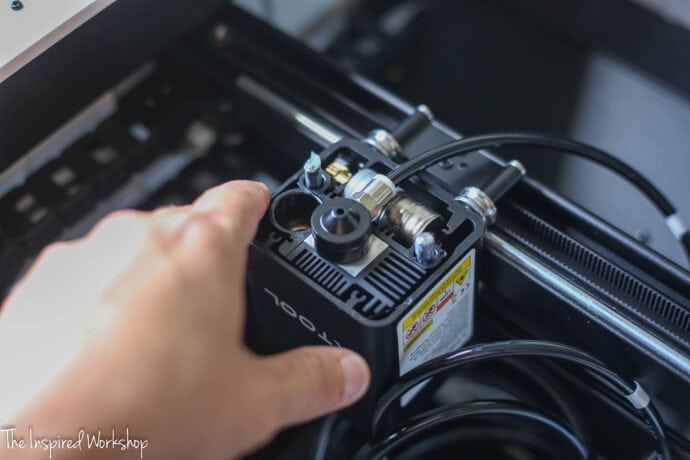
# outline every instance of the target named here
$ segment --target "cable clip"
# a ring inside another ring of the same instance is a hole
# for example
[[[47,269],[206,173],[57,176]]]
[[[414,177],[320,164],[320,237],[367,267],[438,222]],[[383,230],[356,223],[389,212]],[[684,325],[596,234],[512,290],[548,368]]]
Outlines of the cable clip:
[[[688,230],[685,226],[678,212],[674,214],[666,217],[666,223],[672,233],[677,240],[682,240],[683,237]]]
[[[630,394],[625,396],[635,409],[640,410],[645,409],[650,403],[650,397],[637,381],[635,381],[635,390]]]

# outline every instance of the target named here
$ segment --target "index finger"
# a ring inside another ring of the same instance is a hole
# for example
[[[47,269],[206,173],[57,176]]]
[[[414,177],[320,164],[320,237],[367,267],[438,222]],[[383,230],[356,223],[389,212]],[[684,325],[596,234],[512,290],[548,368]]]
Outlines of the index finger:
[[[270,200],[270,193],[267,187],[259,182],[242,180],[228,182],[210,189],[201,195],[192,205],[192,213],[207,213],[240,245],[245,246],[249,244],[257,231],[258,223],[265,213]]]

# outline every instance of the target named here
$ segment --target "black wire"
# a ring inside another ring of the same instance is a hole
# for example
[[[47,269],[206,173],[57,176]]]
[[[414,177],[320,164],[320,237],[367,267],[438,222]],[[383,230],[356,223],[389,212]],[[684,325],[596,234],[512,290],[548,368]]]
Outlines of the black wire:
[[[690,259],[690,230],[687,230],[682,236],[680,241],[685,250],[686,254],[687,254],[689,259]]]
[[[477,402],[455,404],[430,411],[412,419],[409,424],[372,446],[366,446],[357,453],[356,459],[378,460],[399,447],[404,443],[428,431],[448,423],[458,421],[469,417],[484,416],[506,415],[529,419],[550,428],[569,443],[580,459],[591,459],[590,452],[584,443],[561,422],[552,416],[529,406],[512,401],[475,401]]]
[[[373,422],[374,432],[376,432],[383,417],[392,404],[398,401],[400,397],[410,389],[425,380],[458,368],[463,365],[493,359],[523,356],[560,358],[569,360],[590,368],[602,369],[616,377],[612,372],[608,371],[601,362],[581,351],[565,345],[551,342],[524,340],[510,340],[512,341],[497,342],[468,346],[456,352],[444,355],[431,361],[407,373],[389,390],[381,397],[374,413]],[[620,385],[616,387],[629,394],[634,391],[624,382],[620,380]]]
[[[509,359],[506,363],[520,372],[527,378],[533,382],[549,397],[565,418],[574,433],[584,446],[591,446],[590,437],[581,414],[572,401],[567,400],[563,392],[543,367],[535,363],[527,363]],[[325,460],[332,438],[332,434],[339,415],[335,413],[325,417],[314,443],[313,454],[313,460]]]
[[[507,364],[520,372],[527,378],[536,384],[558,409],[568,423],[572,428],[574,433],[589,446],[591,445],[591,438],[582,414],[574,402],[568,396],[561,386],[541,364],[515,360],[506,360]]]
[[[541,134],[517,132],[508,132],[473,136],[454,141],[426,151],[413,158],[407,160],[388,174],[389,179],[398,184],[402,181],[436,163],[455,156],[486,148],[497,148],[511,146],[521,146],[553,149],[587,159],[603,166],[622,176],[647,197],[651,200],[665,218],[672,216],[677,213],[676,209],[664,195],[648,180],[641,174],[625,163],[606,152],[588,145],[574,141]],[[677,238],[689,261],[690,259],[690,229]]]
[[[473,345],[435,359],[405,374],[379,401],[373,417],[373,429],[376,434],[384,417],[388,411],[405,393],[418,384],[432,377],[449,372],[469,363],[512,357],[539,357],[560,359],[578,365],[608,381],[614,388],[627,397],[635,391],[636,387],[623,379],[594,357],[576,348],[553,342],[529,340],[511,340],[501,342]],[[658,414],[651,401],[641,412],[645,418],[649,428],[657,442],[661,458],[670,460],[670,447]]]
[[[657,439],[659,450],[658,454],[660,458],[667,460],[671,460],[670,447],[665,432],[664,428],[661,422],[661,417],[653,403],[650,402],[649,405],[642,410],[649,428],[650,430]]]
[[[526,448],[532,454],[531,458],[562,460],[563,452],[562,445],[558,445],[545,439],[541,431],[526,430],[524,426],[520,425],[509,426],[496,421],[492,423],[488,420],[474,420],[462,426],[450,427],[437,433],[430,433],[412,443],[407,444],[395,454],[396,460],[416,460],[428,458],[449,458],[448,453],[451,449],[456,452],[459,445],[463,453],[463,458],[476,458],[478,452],[482,452],[482,458],[489,458],[490,449],[501,449],[507,451],[506,447],[517,444]]]
[[[333,413],[325,418],[316,440],[314,452],[314,460],[325,460],[331,439],[331,434],[338,417],[338,413]]]
[[[451,157],[485,148],[496,148],[508,146],[523,146],[555,149],[585,158],[602,165],[621,175],[629,181],[651,200],[659,209],[665,217],[675,214],[676,210],[665,196],[643,176],[625,163],[603,151],[578,142],[540,134],[515,132],[480,135],[468,137],[445,144],[427,151],[413,158],[409,159],[389,173],[388,177],[397,184],[432,165]]]

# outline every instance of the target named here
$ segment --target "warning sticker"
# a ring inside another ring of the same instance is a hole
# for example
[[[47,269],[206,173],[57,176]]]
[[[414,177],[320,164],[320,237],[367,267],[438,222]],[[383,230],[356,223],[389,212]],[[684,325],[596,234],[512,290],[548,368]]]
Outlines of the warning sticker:
[[[475,250],[472,250],[418,303],[410,311],[397,325],[398,347],[400,376],[429,360],[460,348],[470,337],[473,331],[474,263]]]

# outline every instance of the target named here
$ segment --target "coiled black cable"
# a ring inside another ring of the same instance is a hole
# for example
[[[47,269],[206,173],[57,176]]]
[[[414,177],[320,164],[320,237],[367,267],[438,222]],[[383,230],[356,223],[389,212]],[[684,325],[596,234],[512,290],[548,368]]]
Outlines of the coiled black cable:
[[[536,363],[532,363],[511,359],[506,360],[506,364],[520,372],[540,389],[559,411],[564,420],[583,446],[591,447],[591,440],[583,419],[573,401],[568,400],[567,395],[558,387],[558,383],[546,372],[544,368]],[[333,433],[340,414],[334,413],[324,418],[318,433],[315,438],[312,452],[314,460],[326,460],[330,445],[334,442]],[[525,433],[517,437],[524,441]],[[407,447],[405,452],[409,457],[409,451]],[[449,408],[449,404],[442,407]],[[503,431],[508,427],[502,427]]]
[[[426,151],[419,155],[406,161],[388,174],[388,178],[397,184],[436,163],[452,157],[482,149],[512,146],[519,146],[543,148],[548,148],[582,157],[599,164],[615,172],[623,177],[650,199],[659,210],[666,220],[668,226],[684,249],[687,257],[690,261],[690,232],[682,223],[678,217],[676,209],[664,195],[645,177],[628,165],[602,150],[574,141],[541,134],[516,132],[512,133],[499,133],[473,136],[454,141]]]
[[[585,460],[592,458],[588,448],[577,436],[560,421],[551,415],[521,403],[513,401],[475,401],[475,402],[455,404],[430,411],[413,418],[410,423],[379,442],[364,446],[354,458],[358,460],[379,460],[405,443],[426,432],[443,425],[465,419],[469,417],[486,416],[512,416],[527,419],[538,423],[550,429],[556,433],[571,446],[578,458]]]
[[[516,445],[525,449],[517,449],[523,453],[527,453],[526,458],[557,460],[564,460],[564,448],[562,440],[556,438],[550,441],[544,437],[545,431],[530,429],[521,423],[525,419],[517,419],[512,423],[508,424],[504,417],[497,417],[495,423],[488,419],[470,419],[461,425],[444,427],[438,432],[429,432],[412,442],[406,443],[404,447],[395,452],[395,460],[417,460],[429,458],[449,458],[450,452],[463,452],[462,459],[483,458],[491,458],[495,456],[511,456]]]
[[[512,357],[539,357],[563,360],[580,366],[608,382],[625,397],[629,398],[638,392],[640,387],[625,380],[609,369],[600,361],[581,350],[562,344],[544,341],[526,340],[511,340],[501,342],[473,345],[435,359],[405,374],[380,400],[373,417],[374,434],[378,432],[383,419],[392,406],[408,391],[418,384],[428,379],[451,371],[470,363]],[[665,460],[671,460],[670,449],[666,435],[658,413],[650,401],[639,410],[644,417],[652,434],[657,442],[659,455]]]
[[[554,407],[568,424],[576,435],[588,445],[591,443],[591,436],[587,428],[583,415],[579,410],[574,401],[570,399],[563,388],[543,366],[524,360],[515,359],[513,360],[506,360],[505,364],[523,374],[525,378],[531,380],[540,391],[553,403]]]

